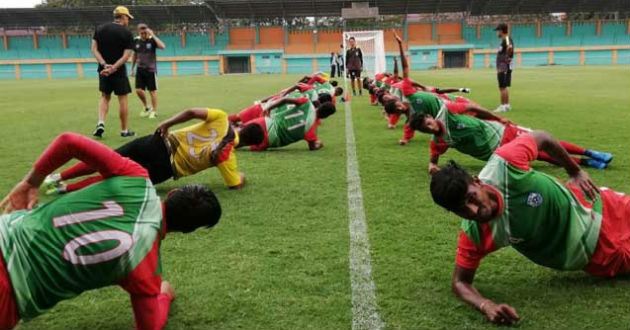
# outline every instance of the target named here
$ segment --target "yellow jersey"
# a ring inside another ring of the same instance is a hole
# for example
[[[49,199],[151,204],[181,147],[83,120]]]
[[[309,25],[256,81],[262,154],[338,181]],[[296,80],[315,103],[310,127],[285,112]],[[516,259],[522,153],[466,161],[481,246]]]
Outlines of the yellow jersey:
[[[237,169],[237,162],[233,147],[238,144],[238,135],[229,125],[228,116],[224,111],[217,109],[207,109],[207,116],[205,120],[196,124],[171,132],[167,139],[170,150],[174,179],[194,174],[213,166],[218,168],[226,185],[230,187],[235,186],[241,183],[241,179]]]

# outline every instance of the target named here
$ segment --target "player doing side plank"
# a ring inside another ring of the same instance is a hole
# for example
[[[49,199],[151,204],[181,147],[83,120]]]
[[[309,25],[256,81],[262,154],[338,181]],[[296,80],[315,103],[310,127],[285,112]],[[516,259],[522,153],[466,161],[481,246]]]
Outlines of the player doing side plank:
[[[145,169],[135,162],[120,155],[102,144],[73,133],[64,133],[55,139],[39,158],[31,170],[0,204],[9,213],[0,216],[0,329],[11,329],[22,319],[31,319],[45,312],[61,301],[73,298],[85,291],[117,284],[129,292],[137,329],[161,329],[167,321],[170,303],[174,296],[174,289],[160,278],[160,243],[167,231],[188,233],[198,228],[215,226],[221,215],[221,208],[214,194],[203,186],[191,185],[170,191],[164,203],[160,201]],[[45,177],[72,159],[78,159],[100,173],[99,177],[89,186],[36,207],[38,189]]]
[[[217,167],[224,181],[225,185],[231,189],[239,189],[245,184],[245,176],[237,170],[237,161],[234,148],[238,143],[238,135],[229,124],[227,115],[224,111],[217,109],[192,108],[184,111],[162,122],[154,135],[149,135],[139,138],[124,145],[115,151],[123,156],[128,157],[148,170],[150,178],[153,184],[158,184],[172,178],[176,179],[194,174],[210,167]],[[63,184],[61,180],[69,180],[94,173],[95,169],[84,163],[80,163],[60,173],[52,175],[46,178],[46,184],[50,192],[62,193],[79,189],[91,182],[92,178],[68,185]],[[193,119],[202,120],[195,124],[170,132],[170,127]]]
[[[630,196],[604,188],[598,189],[586,173],[574,162],[566,151],[550,134],[538,131],[521,135],[511,142],[498,148],[477,177],[473,177],[453,162],[433,175],[430,186],[432,197],[437,204],[463,218],[456,255],[456,259],[452,282],[453,292],[464,301],[478,309],[492,322],[510,324],[518,320],[519,316],[514,308],[506,304],[497,303],[483,296],[473,285],[476,271],[485,256],[503,247],[511,246],[524,256],[537,264],[559,270],[583,270],[592,275],[609,277],[630,273]],[[540,152],[546,152],[564,167],[570,179],[567,183],[530,168],[529,162],[537,159]]]

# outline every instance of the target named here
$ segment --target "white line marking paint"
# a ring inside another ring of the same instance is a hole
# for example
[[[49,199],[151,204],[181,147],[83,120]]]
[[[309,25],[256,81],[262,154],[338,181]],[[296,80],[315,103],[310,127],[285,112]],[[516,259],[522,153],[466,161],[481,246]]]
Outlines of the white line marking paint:
[[[348,205],[350,242],[349,257],[349,265],[352,295],[353,315],[352,330],[380,330],[385,326],[379,314],[376,299],[376,290],[372,275],[370,249],[363,200],[353,127],[351,105],[346,100],[345,105],[345,119],[347,166]]]

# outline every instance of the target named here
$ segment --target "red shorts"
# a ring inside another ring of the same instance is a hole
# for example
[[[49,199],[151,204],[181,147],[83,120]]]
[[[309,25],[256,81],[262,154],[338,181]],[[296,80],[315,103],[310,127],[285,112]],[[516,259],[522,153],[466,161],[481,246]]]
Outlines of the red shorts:
[[[240,111],[238,115],[243,125],[254,119],[261,117],[263,113],[263,109],[261,104],[256,104],[252,106],[241,111]]]
[[[601,193],[603,208],[603,217],[599,237],[595,251],[589,263],[584,270],[591,275],[612,277],[613,276],[630,274],[630,196],[610,190],[606,188],[602,188]]]
[[[255,151],[259,151],[266,150],[268,147],[269,139],[267,130],[265,117],[260,117],[253,120],[248,124],[255,124],[259,125],[262,129],[264,133],[264,138],[262,142],[260,144],[256,145],[252,145],[250,146],[250,150]]]
[[[0,329],[11,329],[15,327],[19,321],[20,318],[18,313],[17,306],[12,287],[9,275],[7,271],[3,257],[0,254]]]

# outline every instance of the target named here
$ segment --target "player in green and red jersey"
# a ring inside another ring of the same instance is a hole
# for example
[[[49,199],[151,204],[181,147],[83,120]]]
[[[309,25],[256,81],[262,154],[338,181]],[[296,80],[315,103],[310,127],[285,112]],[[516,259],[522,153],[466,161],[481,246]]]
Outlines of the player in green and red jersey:
[[[401,91],[403,99],[392,96],[385,99],[385,94],[383,96],[385,111],[391,115],[406,115],[407,121],[416,113],[422,113],[431,115],[435,118],[440,110],[445,107],[451,110],[457,108],[459,112],[474,115],[482,119],[494,120],[507,123],[506,119],[497,116],[480,106],[472,102],[449,102],[438,96],[432,93],[420,91],[415,87],[413,83],[409,78],[409,65],[404,53],[402,44],[402,40],[395,32],[394,34],[398,43],[403,71],[403,79],[397,86]],[[414,130],[405,123],[403,138],[399,140],[399,145],[406,145],[414,135]]]
[[[433,174],[440,169],[438,165],[439,157],[452,147],[463,153],[484,161],[488,160],[493,153],[498,147],[511,141],[520,135],[532,131],[529,129],[520,127],[513,124],[489,120],[482,120],[478,118],[466,115],[451,112],[459,109],[448,109],[444,106],[435,119],[429,114],[417,113],[409,121],[409,125],[412,129],[433,135],[430,145],[430,152],[429,173]],[[565,141],[558,141],[565,149],[570,154],[587,157],[583,158],[574,157],[573,160],[578,164],[599,169],[605,169],[613,158],[611,154],[583,148]],[[544,152],[540,152],[537,159],[558,165],[554,159]],[[460,110],[466,107],[459,106]]]
[[[503,247],[510,246],[535,263],[558,270],[582,270],[596,276],[613,276],[630,273],[630,196],[604,188],[598,189],[586,173],[571,158],[564,148],[549,133],[537,131],[521,135],[511,142],[498,148],[477,177],[473,177],[453,162],[432,176],[430,187],[432,196],[437,204],[463,218],[456,256],[452,285],[453,290],[461,299],[478,309],[492,322],[510,324],[520,319],[514,308],[506,304],[498,304],[482,295],[472,284],[481,260],[487,255]],[[529,162],[536,160],[541,151],[548,154],[564,167],[571,179],[566,183],[530,168]]]
[[[310,150],[317,150],[324,146],[317,138],[316,130],[320,120],[328,117],[336,112],[335,106],[330,102],[325,102],[316,108],[306,97],[299,98],[285,98],[275,101],[265,112],[265,116],[253,120],[241,127],[239,132],[240,140],[238,147],[249,146],[251,150],[258,151],[285,146],[301,140],[307,141]]]
[[[202,186],[186,186],[169,192],[167,199],[161,203],[145,169],[138,164],[95,141],[73,133],[64,133],[55,139],[40,157],[26,176],[0,204],[8,213],[0,217],[0,329],[11,329],[22,319],[31,319],[45,312],[63,300],[70,299],[86,291],[117,284],[130,293],[137,329],[161,329],[167,321],[170,303],[174,297],[174,290],[168,283],[162,281],[159,250],[161,241],[167,232],[190,232],[200,227],[213,227],[221,216],[221,208],[214,194]],[[46,176],[74,158],[88,164],[100,173],[92,185],[36,207],[38,189]]]

